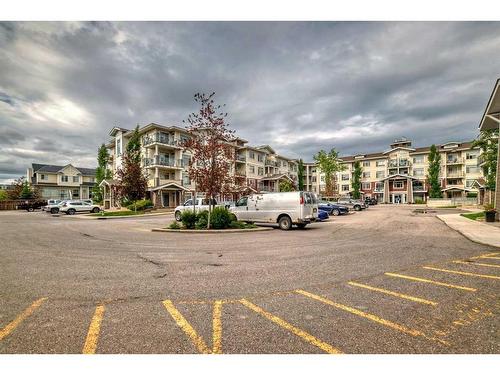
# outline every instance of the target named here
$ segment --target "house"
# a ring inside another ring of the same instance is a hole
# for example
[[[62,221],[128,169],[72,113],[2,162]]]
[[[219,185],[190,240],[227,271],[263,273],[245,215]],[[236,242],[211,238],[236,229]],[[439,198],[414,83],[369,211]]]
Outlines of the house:
[[[88,168],[76,167],[71,164],[63,166],[33,163],[31,167],[27,169],[27,180],[32,188],[36,188],[40,190],[42,199],[87,199],[92,198],[92,189],[95,185],[95,177],[96,169]]]

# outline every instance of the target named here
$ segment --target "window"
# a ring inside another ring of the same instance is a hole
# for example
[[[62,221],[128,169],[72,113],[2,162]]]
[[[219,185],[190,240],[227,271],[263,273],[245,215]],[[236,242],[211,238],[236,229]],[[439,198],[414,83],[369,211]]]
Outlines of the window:
[[[342,174],[341,178],[343,182],[344,181],[348,181],[349,179],[349,174]]]
[[[369,183],[362,183],[361,189],[364,190],[370,190],[371,188],[371,184]]]
[[[363,167],[369,167],[370,165],[370,161],[363,161]]]
[[[469,160],[476,159],[478,156],[479,155],[475,152],[467,152],[466,155],[466,159]]]
[[[43,174],[41,174],[40,177],[41,180],[45,180],[45,175]]]
[[[349,191],[349,185],[342,185],[342,191]]]
[[[420,164],[424,162],[424,157],[423,155],[420,155],[413,157],[413,163],[416,164]]]
[[[403,188],[404,184],[403,181],[394,181],[393,184],[394,188],[399,189]]]
[[[263,176],[264,174],[264,168],[260,167],[258,169],[258,174],[259,176]]]
[[[252,150],[250,153],[250,157],[251,159],[255,159],[255,154]]]
[[[79,176],[73,176],[73,181],[74,183],[79,182]]]
[[[254,174],[255,172],[255,167],[253,166],[248,167],[250,168],[250,173]]]
[[[480,167],[474,166],[466,166],[466,173],[480,173]]]
[[[263,155],[261,154],[257,154],[257,159],[259,162],[263,162]]]
[[[187,173],[183,173],[182,177],[183,183],[183,185],[190,185],[191,183],[189,176],[189,174]]]
[[[188,167],[191,160],[191,156],[189,155],[183,155],[182,158],[182,166],[184,167]]]
[[[237,201],[236,206],[241,206],[246,207],[247,205],[248,197],[243,197],[241,198]]]
[[[416,176],[424,176],[424,169],[422,168],[415,168],[413,171],[413,175]]]
[[[377,171],[376,174],[376,178],[384,178],[385,176],[385,172],[383,171]]]
[[[79,193],[79,189],[73,189],[72,192],[72,197],[75,198],[79,198],[80,194]]]
[[[316,182],[317,180],[316,176],[312,176],[311,181],[312,182]]]
[[[323,174],[320,178],[320,181],[324,183],[325,181],[325,177]]]
[[[116,155],[119,156],[120,156],[122,152],[121,151],[121,140],[119,137],[116,141]]]
[[[376,165],[377,167],[381,167],[385,166],[385,161],[376,161]]]
[[[69,181],[68,176],[64,175],[61,176],[61,181],[63,182],[67,182]]]
[[[187,200],[184,204],[184,206],[189,206],[193,205],[193,201],[194,200],[191,199]]]
[[[95,182],[95,178],[94,177],[90,177],[89,180],[89,182],[94,183]]]
[[[375,190],[378,191],[383,191],[384,189],[384,183],[382,182],[377,182],[375,186]]]
[[[472,179],[467,179],[465,185],[466,188],[471,188],[473,184],[476,180]]]
[[[370,178],[370,172],[363,172],[362,175],[363,178]]]

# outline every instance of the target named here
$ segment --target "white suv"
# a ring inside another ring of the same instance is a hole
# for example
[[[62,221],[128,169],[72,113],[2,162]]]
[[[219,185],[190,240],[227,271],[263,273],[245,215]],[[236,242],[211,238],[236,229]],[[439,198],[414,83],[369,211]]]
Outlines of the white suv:
[[[98,205],[89,204],[89,203],[82,201],[67,201],[59,207],[59,211],[65,213],[69,215],[73,215],[77,212],[89,212],[96,213],[100,212],[100,209]]]

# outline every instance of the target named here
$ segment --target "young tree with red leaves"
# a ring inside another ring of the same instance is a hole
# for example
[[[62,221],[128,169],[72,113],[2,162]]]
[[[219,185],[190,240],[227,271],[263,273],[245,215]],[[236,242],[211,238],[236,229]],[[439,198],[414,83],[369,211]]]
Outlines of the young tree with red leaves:
[[[209,95],[197,93],[194,97],[195,101],[200,105],[199,111],[191,113],[186,120],[189,124],[187,128],[190,137],[183,145],[192,152],[192,156],[188,171],[190,179],[194,180],[198,191],[204,192],[209,200],[209,208],[207,229],[210,229],[210,218],[214,197],[223,193],[231,191],[234,186],[234,177],[231,173],[231,167],[235,158],[233,148],[228,142],[233,137],[234,131],[230,130],[225,122],[227,114],[221,110],[225,105],[216,105],[214,101],[215,92]]]

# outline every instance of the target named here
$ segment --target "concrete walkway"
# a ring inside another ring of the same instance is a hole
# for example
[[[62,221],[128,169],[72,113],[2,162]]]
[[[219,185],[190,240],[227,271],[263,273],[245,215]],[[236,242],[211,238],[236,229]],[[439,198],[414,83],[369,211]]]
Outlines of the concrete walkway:
[[[438,218],[451,228],[457,231],[472,241],[486,245],[498,247],[500,248],[500,228],[466,218],[458,214],[445,214],[441,215],[437,215]]]

